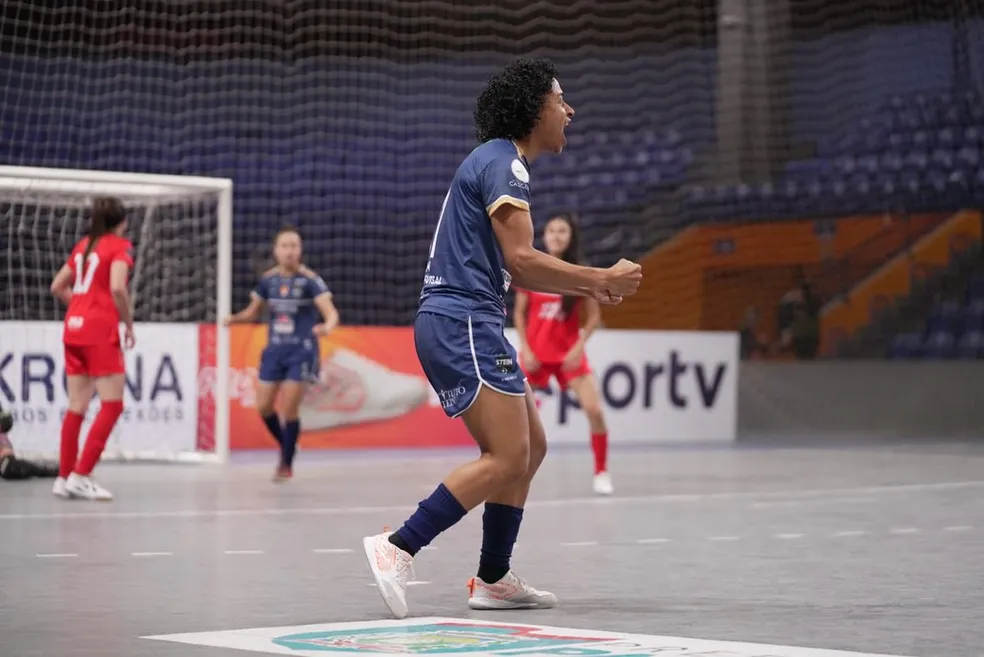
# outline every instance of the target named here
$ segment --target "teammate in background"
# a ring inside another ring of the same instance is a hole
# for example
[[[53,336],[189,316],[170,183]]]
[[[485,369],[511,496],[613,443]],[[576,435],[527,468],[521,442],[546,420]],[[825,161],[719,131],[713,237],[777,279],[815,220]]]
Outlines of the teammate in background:
[[[269,306],[268,343],[261,356],[257,397],[257,408],[267,428],[279,445],[281,454],[274,481],[283,481],[292,478],[292,468],[300,430],[299,408],[310,383],[318,376],[320,361],[318,337],[329,334],[339,323],[339,314],[332,300],[332,294],[322,278],[302,264],[302,238],[294,227],[284,226],[274,236],[273,251],[276,266],[265,273],[251,295],[251,301],[247,308],[225,319],[224,325],[256,322],[265,304]],[[276,397],[282,391],[284,422],[283,427],[275,409]]]
[[[135,344],[133,321],[127,288],[129,272],[133,264],[131,243],[122,236],[128,223],[121,200],[111,197],[100,197],[93,200],[89,234],[76,245],[66,263],[56,275],[51,285],[51,293],[68,305],[64,322],[63,338],[69,403],[61,431],[59,473],[52,491],[58,497],[108,501],[113,495],[93,480],[90,475],[101,456],[111,432],[122,413],[125,371],[119,328],[121,320],[125,326],[123,345],[129,351]],[[82,455],[78,457],[79,435],[94,390],[99,395],[101,405],[86,438]]]
[[[613,487],[607,468],[608,438],[597,385],[584,352],[586,342],[601,322],[600,307],[594,299],[524,290],[517,287],[514,311],[514,322],[520,345],[521,365],[533,390],[548,389],[551,378],[556,378],[561,390],[572,389],[589,422],[594,462],[594,493],[601,495],[613,494]],[[558,216],[551,219],[544,228],[544,244],[550,255],[572,264],[581,264],[583,260],[580,243],[580,230],[575,220],[567,216]]]
[[[531,481],[546,453],[547,444],[531,390],[517,363],[516,352],[504,336],[505,296],[512,280],[526,289],[590,297],[611,305],[637,290],[642,277],[640,265],[623,260],[607,270],[573,265],[534,249],[530,208],[530,163],[545,152],[560,153],[566,144],[565,130],[575,112],[564,100],[553,63],[545,59],[522,59],[492,78],[477,100],[475,120],[479,144],[458,168],[442,207],[431,243],[414,330],[416,351],[424,371],[449,417],[461,417],[480,449],[481,457],[452,471],[397,531],[366,537],[363,542],[371,571],[386,605],[398,619],[407,615],[406,587],[413,574],[414,555],[480,503],[485,502],[482,547],[477,576],[470,580],[469,606],[474,609],[552,608],[557,603],[555,594],[534,589],[512,571],[510,563]]]

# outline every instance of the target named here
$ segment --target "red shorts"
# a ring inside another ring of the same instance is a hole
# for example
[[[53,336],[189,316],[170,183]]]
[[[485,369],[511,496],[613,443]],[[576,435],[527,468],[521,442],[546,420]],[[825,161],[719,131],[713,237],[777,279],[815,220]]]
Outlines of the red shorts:
[[[64,344],[65,360],[65,372],[67,376],[78,376],[101,377],[126,373],[123,352],[119,344],[102,344],[82,345]]]
[[[561,363],[541,363],[539,368],[532,372],[524,367],[524,372],[531,387],[535,389],[544,389],[548,387],[551,378],[555,377],[562,390],[566,390],[571,381],[592,372],[586,358],[583,358],[577,367],[571,370],[564,370]]]

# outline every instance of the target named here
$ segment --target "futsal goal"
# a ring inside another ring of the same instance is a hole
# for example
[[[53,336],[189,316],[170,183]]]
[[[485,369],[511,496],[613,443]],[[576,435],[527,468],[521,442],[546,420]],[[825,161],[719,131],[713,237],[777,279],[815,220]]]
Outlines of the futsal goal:
[[[126,353],[127,383],[124,398],[124,412],[104,452],[107,459],[204,461],[225,462],[229,451],[229,407],[213,400],[227,400],[229,352],[228,331],[215,330],[216,320],[230,313],[232,254],[232,181],[228,179],[69,169],[0,166],[0,404],[14,414],[15,422],[10,438],[18,454],[57,459],[61,420],[67,408],[62,341],[63,304],[48,291],[54,275],[64,265],[73,246],[86,234],[92,197],[107,195],[121,198],[127,210],[127,236],[134,245],[130,289],[136,328],[136,348]],[[87,416],[83,437],[100,404],[94,399]]]

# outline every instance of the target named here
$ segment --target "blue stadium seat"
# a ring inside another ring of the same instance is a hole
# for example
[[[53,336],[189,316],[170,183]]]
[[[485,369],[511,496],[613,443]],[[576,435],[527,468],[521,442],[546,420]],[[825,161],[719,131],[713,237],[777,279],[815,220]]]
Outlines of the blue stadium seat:
[[[956,356],[962,359],[980,359],[984,358],[984,331],[969,331],[963,334],[956,347]]]
[[[925,342],[925,357],[931,359],[948,359],[953,358],[956,354],[956,345],[954,335],[946,331],[938,331],[929,335]]]
[[[910,359],[917,359],[922,357],[924,353],[922,335],[918,333],[905,333],[897,335],[890,348],[889,355],[890,358],[903,360]]]

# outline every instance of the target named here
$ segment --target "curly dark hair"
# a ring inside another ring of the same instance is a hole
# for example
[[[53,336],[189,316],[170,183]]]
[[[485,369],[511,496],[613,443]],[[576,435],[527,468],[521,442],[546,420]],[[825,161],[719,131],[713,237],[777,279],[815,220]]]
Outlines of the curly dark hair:
[[[540,110],[547,94],[551,91],[553,81],[557,76],[556,66],[547,58],[522,58],[511,63],[501,72],[491,78],[477,99],[474,113],[475,135],[480,143],[499,138],[518,140],[524,139],[530,135],[538,122]]]

